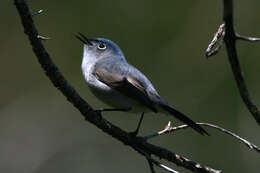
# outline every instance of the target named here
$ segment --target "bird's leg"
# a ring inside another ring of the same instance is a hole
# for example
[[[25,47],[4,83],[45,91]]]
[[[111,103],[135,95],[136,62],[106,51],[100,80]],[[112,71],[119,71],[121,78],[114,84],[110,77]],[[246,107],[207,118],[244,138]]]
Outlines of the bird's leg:
[[[106,112],[115,111],[119,111],[126,112],[131,110],[130,106],[129,108],[110,108],[112,109],[107,108],[107,109],[105,108],[94,110],[99,113]]]
[[[144,111],[141,115],[140,120],[139,119],[138,125],[135,131],[131,132],[130,131],[130,135],[135,136],[133,137],[137,136],[138,133],[143,120],[144,115]]]

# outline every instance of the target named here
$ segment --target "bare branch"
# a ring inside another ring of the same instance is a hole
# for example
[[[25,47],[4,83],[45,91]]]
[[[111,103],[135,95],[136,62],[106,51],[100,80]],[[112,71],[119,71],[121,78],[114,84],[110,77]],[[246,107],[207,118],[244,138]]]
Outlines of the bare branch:
[[[60,90],[67,99],[70,102],[80,111],[85,120],[91,123],[101,130],[105,133],[110,135],[114,138],[120,141],[124,144],[129,146],[133,149],[138,152],[143,151],[148,155],[152,154],[160,158],[164,159],[197,173],[218,173],[221,171],[207,167],[176,154],[166,149],[149,143],[143,138],[134,136],[124,131],[118,127],[114,125],[105,119],[86,102],[67,81],[59,70],[57,66],[53,63],[51,58],[49,54],[43,45],[42,40],[38,38],[39,35],[34,23],[31,13],[26,0],[14,0],[16,6],[21,18],[25,33],[28,37],[32,46],[34,52],[45,73],[51,81],[56,88]]]
[[[206,54],[206,57],[209,58],[211,56],[216,55],[221,48],[223,44],[223,40],[225,33],[225,24],[221,24],[219,27],[218,31],[215,34],[210,44],[209,44],[205,54]],[[213,48],[215,47],[217,43],[219,44],[217,46],[214,50]]]
[[[223,17],[225,24],[225,32],[224,41],[225,43],[228,56],[237,85],[239,89],[240,94],[245,104],[255,119],[259,126],[260,124],[260,113],[257,107],[251,99],[244,79],[238,58],[236,47],[237,34],[235,32],[233,22],[233,1],[231,0],[223,0],[224,6],[224,19]],[[240,39],[249,40],[244,37],[239,36],[241,37],[237,37]]]
[[[251,149],[253,149],[258,152],[260,153],[260,148],[254,144],[243,138],[230,131],[216,125],[208,123],[195,123],[202,126],[210,127],[216,129],[229,135],[236,138],[237,139]],[[155,133],[151,135],[145,137],[143,138],[150,139],[154,137],[169,133],[175,132],[175,131],[188,128],[190,126],[184,125],[179,126],[175,127],[172,127],[170,121],[167,126],[161,131]]]

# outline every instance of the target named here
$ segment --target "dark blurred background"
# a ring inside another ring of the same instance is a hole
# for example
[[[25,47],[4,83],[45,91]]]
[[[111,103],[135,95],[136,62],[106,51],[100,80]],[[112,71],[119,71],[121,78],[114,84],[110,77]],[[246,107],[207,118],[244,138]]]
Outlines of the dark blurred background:
[[[204,52],[213,35],[222,21],[222,1],[189,0],[183,1],[169,1],[133,0],[129,1],[117,0],[109,1],[105,0],[93,1],[82,0],[74,1],[48,1],[40,0],[36,1],[28,0],[32,11],[43,9],[44,13],[34,18],[40,33],[44,36],[51,37],[45,44],[54,61],[68,80],[83,97],[95,108],[105,107],[91,95],[81,73],[82,45],[73,35],[79,31],[90,37],[103,37],[111,39],[120,45],[130,63],[136,66],[149,77],[162,96],[177,108],[190,116],[193,120],[212,123],[222,126],[260,145],[259,127],[243,104],[239,95],[224,48],[217,55],[208,60],[204,57]],[[0,55],[1,59],[0,78],[1,83],[0,88],[1,93],[0,106],[0,172],[7,173],[55,173],[116,172],[150,172],[147,162],[144,158],[119,142],[108,136],[89,123],[84,121],[81,115],[48,80],[38,62],[25,35],[17,12],[12,0],[2,1],[0,13],[1,26],[0,31]],[[151,142],[160,145],[184,156],[215,168],[221,169],[225,172],[243,172],[258,173],[260,158],[259,154],[249,149],[234,139],[213,129],[207,129],[212,136],[203,138],[190,129],[152,139]],[[238,50],[239,56],[249,90],[255,102],[260,104],[260,82],[258,72],[260,65],[260,43],[238,42]],[[235,0],[235,22],[237,31],[242,34],[250,36],[260,36],[260,27],[259,14],[260,0],[241,1]],[[175,126],[180,123],[169,117],[152,113],[146,114],[140,135],[147,135],[162,129],[170,119]],[[105,113],[104,116],[110,121],[128,131],[134,130],[140,117],[123,113]],[[170,164],[171,167],[184,173],[189,171]]]

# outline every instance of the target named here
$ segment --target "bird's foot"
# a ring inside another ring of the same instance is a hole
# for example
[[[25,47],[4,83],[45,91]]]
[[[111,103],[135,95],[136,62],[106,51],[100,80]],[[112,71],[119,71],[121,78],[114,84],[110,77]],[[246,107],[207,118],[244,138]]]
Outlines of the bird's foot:
[[[135,131],[131,132],[129,132],[130,136],[135,137],[138,135],[140,127],[142,123],[144,115],[144,111],[141,115],[140,119],[139,120],[138,125]]]

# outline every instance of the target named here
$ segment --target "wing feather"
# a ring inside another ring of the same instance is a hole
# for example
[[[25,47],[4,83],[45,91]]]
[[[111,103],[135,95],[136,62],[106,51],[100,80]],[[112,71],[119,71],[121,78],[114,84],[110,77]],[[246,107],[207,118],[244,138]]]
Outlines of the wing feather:
[[[113,73],[111,70],[101,67],[94,69],[94,74],[97,78],[100,81],[104,83],[110,87],[131,98],[136,100],[142,104],[143,104],[152,110],[152,111],[157,112],[157,110],[154,103],[149,97],[147,94],[145,86],[142,82],[135,77],[132,76],[127,73],[123,75],[119,73]]]

